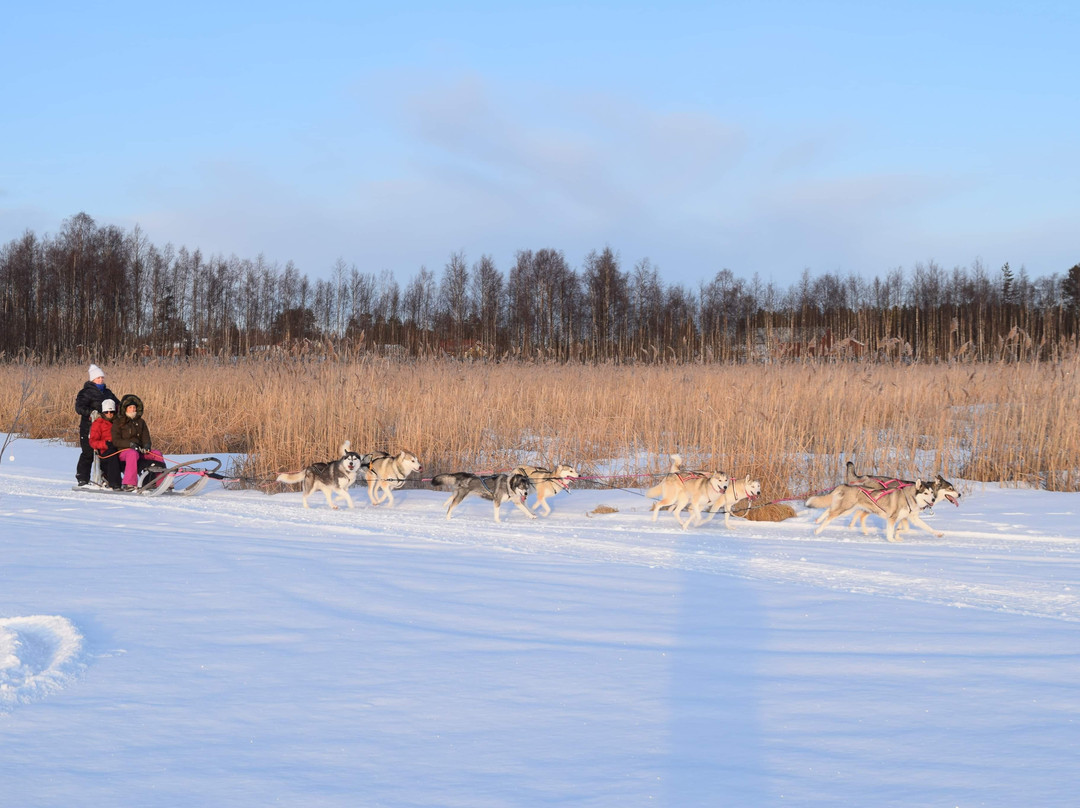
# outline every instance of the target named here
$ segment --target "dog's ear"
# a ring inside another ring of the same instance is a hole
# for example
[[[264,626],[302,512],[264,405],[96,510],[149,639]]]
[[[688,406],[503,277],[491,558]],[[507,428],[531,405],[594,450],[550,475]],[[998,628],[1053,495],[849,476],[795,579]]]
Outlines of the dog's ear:
[[[351,446],[351,440],[345,440],[341,447],[341,456],[345,456],[349,451]]]

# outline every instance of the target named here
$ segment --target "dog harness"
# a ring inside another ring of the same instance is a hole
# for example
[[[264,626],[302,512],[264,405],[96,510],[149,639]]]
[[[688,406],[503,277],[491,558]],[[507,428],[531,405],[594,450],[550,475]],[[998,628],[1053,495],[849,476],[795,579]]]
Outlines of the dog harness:
[[[860,487],[860,489],[874,504],[880,508],[879,501],[885,496],[893,492],[902,490],[913,485],[913,483],[895,478],[887,480],[881,481],[882,488],[878,489],[872,489],[865,487]]]
[[[879,511],[885,510],[880,505],[881,498],[896,491],[900,491],[912,487],[916,483],[909,483],[905,480],[896,480],[894,476],[892,480],[881,480],[881,488],[865,488],[861,486],[859,488],[869,499]],[[905,499],[908,499],[908,504],[910,504],[909,496],[905,494]]]

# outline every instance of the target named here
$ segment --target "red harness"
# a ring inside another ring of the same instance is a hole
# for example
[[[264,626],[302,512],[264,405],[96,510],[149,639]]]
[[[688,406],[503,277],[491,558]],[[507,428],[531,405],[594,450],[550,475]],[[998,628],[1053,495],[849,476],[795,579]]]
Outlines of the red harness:
[[[859,488],[876,506],[882,497],[890,493],[896,491],[909,487],[914,484],[898,479],[895,478],[881,481],[882,488],[878,489],[871,489],[864,487]]]

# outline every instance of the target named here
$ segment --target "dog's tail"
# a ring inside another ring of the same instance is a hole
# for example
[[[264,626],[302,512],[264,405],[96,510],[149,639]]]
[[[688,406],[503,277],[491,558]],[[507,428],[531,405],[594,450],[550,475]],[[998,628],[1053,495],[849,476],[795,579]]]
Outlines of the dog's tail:
[[[846,465],[845,474],[845,484],[857,486],[878,488],[887,487],[881,483],[881,481],[871,476],[861,475],[855,472],[855,465],[852,461],[848,461]]]
[[[437,487],[448,486],[453,486],[456,482],[456,478],[454,474],[440,474],[433,477],[431,481],[432,485]]]
[[[845,484],[853,484],[859,480],[860,476],[855,471],[855,464],[851,461],[846,462],[845,477]]]
[[[830,507],[832,499],[832,491],[824,494],[816,495],[810,497],[806,500],[805,505],[810,508],[826,508]]]
[[[282,473],[277,476],[276,481],[284,483],[290,483],[290,484],[303,482],[306,472],[304,471],[300,471],[298,472],[292,472]]]
[[[675,454],[670,455],[672,463],[667,475],[677,474],[680,470],[683,460],[680,454]],[[646,492],[646,496],[653,497],[661,496],[664,481],[664,477],[657,484]]]

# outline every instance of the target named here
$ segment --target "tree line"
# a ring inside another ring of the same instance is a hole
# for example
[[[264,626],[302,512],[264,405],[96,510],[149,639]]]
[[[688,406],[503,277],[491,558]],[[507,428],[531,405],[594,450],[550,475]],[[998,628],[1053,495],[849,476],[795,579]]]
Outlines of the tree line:
[[[153,245],[138,226],[129,233],[80,213],[63,222],[58,234],[39,236],[30,231],[0,247],[0,356],[59,361],[80,357],[321,354],[350,355],[368,351],[392,356],[446,355],[491,360],[512,358],[594,362],[763,361],[816,358],[885,358],[908,361],[1052,360],[1075,348],[1080,307],[1080,264],[1048,276],[1030,278],[1024,267],[991,270],[979,262],[947,270],[932,261],[893,269],[875,278],[804,271],[798,281],[785,287],[755,276],[747,281],[724,268],[694,287],[664,282],[660,269],[646,257],[629,266],[609,246],[589,253],[577,268],[557,249],[520,250],[505,273],[488,254],[470,263],[462,252],[452,253],[439,274],[423,267],[402,286],[391,272],[367,273],[339,258],[328,278],[311,280],[290,261],[282,267],[262,258],[206,257],[198,250]]]

